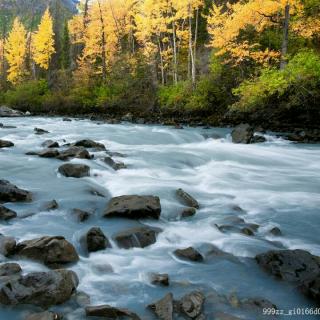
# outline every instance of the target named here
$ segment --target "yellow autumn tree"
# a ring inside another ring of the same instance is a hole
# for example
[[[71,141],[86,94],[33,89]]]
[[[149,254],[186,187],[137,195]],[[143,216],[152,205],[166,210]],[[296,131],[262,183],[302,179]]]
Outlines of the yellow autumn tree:
[[[42,69],[48,70],[51,57],[55,52],[54,46],[54,42],[53,21],[48,8],[43,15],[37,31],[33,37],[32,44],[32,49],[33,59]]]
[[[14,21],[12,29],[9,34],[7,40],[5,44],[5,57],[9,65],[7,78],[11,83],[16,84],[20,82],[25,77],[26,73],[26,68],[25,64],[27,48],[27,34],[26,30],[23,25],[17,17]]]
[[[285,13],[285,9],[288,4],[290,7],[290,15],[298,15],[303,8],[300,0],[251,0],[244,2],[238,2],[234,4],[221,5],[213,4],[212,8],[208,17],[208,32],[211,37],[210,46],[217,49],[217,55],[222,55],[228,52],[232,59],[237,63],[247,59],[252,59],[257,62],[264,64],[268,63],[273,59],[279,59],[281,54],[279,50],[261,49],[259,44],[250,42],[247,37],[241,40],[240,33],[250,27],[259,33],[272,26],[280,26]]]

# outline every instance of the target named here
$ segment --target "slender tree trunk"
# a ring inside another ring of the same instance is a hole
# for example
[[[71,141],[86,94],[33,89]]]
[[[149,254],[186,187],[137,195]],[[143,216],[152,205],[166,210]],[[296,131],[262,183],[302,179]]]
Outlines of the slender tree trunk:
[[[106,80],[107,73],[106,58],[106,37],[104,25],[103,13],[102,12],[100,0],[98,0],[98,4],[100,13],[101,31],[101,55],[102,61],[102,78],[105,83]]]
[[[197,60],[196,62],[197,52],[197,48],[198,32],[199,16],[199,9],[197,9],[196,12],[196,20],[195,27],[194,44],[194,61],[195,75],[196,77],[196,66]]]
[[[165,83],[164,66],[163,60],[162,51],[160,40],[158,37],[158,45],[159,51],[160,61],[161,77],[161,82],[163,86]]]
[[[84,30],[87,26],[88,22],[88,13],[89,5],[88,7],[89,1],[90,0],[86,0],[85,2],[84,9],[83,18],[83,22]]]
[[[195,77],[195,64],[194,57],[193,44],[192,25],[191,6],[189,3],[188,14],[189,12],[189,51],[190,57],[191,75],[192,85],[194,88],[196,80]]]
[[[285,17],[283,25],[283,36],[281,52],[281,57],[280,68],[281,70],[284,69],[287,64],[286,56],[288,51],[288,39],[289,33],[290,13],[290,3],[289,5],[288,1],[285,7]]]
[[[177,56],[177,51],[176,34],[175,23],[173,20],[172,24],[173,32],[173,56],[174,68],[173,73],[174,83],[177,84],[178,80],[177,69],[178,71]]]

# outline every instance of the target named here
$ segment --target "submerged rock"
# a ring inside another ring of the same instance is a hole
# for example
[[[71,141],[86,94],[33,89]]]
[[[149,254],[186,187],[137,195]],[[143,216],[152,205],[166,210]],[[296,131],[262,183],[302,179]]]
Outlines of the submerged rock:
[[[58,168],[59,173],[67,177],[80,178],[90,176],[90,167],[86,165],[82,164],[74,164],[68,163],[63,165]]]
[[[90,213],[86,211],[80,209],[74,208],[72,211],[73,214],[79,222],[83,222],[87,220],[90,216]]]
[[[66,302],[78,286],[78,278],[75,272],[62,269],[60,270],[45,272],[33,272],[15,279],[9,280],[0,285],[0,303],[6,305],[30,304],[46,308]]]
[[[185,191],[182,189],[180,188],[176,191],[176,195],[183,201],[183,203],[190,207],[192,207],[198,209],[199,209],[199,204],[195,198],[194,198],[189,194]]]
[[[196,213],[196,209],[192,207],[188,208],[184,208],[181,213],[181,218],[186,218],[194,216]]]
[[[275,276],[283,280],[296,283],[303,293],[320,303],[320,257],[315,256],[304,250],[297,249],[295,250],[273,250],[257,255],[256,258],[257,263],[265,270]]]
[[[21,189],[7,181],[8,180],[0,180],[0,201],[7,202],[8,202],[32,201],[32,196],[31,192]]]
[[[264,136],[258,135],[254,135],[251,140],[251,143],[261,143],[266,142],[266,138]]]
[[[167,293],[163,298],[148,305],[148,308],[152,310],[157,317],[162,320],[173,320],[174,302],[172,293]]]
[[[202,255],[195,249],[192,247],[187,247],[189,248],[179,249],[175,250],[174,252],[175,256],[182,259],[189,260],[195,262],[202,262],[204,259]]]
[[[45,311],[43,312],[31,314],[24,319],[26,320],[62,320],[63,318],[64,317],[59,314],[51,311]]]
[[[114,239],[119,247],[122,248],[127,249],[135,247],[142,248],[146,247],[155,243],[157,234],[160,232],[160,229],[153,228],[147,227],[134,227],[136,228],[131,228],[125,231],[119,232],[114,236]]]
[[[281,236],[282,234],[281,230],[277,227],[273,227],[270,231],[269,229],[269,233],[275,236]]]
[[[5,140],[1,140],[0,138],[0,148],[2,148],[13,147],[14,145],[14,143],[10,141]]]
[[[10,209],[5,207],[5,206],[0,205],[0,220],[6,220],[6,221],[17,217],[17,213],[14,211]]]
[[[105,145],[101,143],[99,143],[89,139],[83,139],[85,140],[76,141],[74,144],[74,146],[88,148],[93,148],[102,150],[106,150]]]
[[[41,208],[42,210],[47,211],[55,210],[59,208],[59,205],[56,200],[53,200],[49,201],[43,204]]]
[[[82,147],[78,147],[75,146],[59,152],[61,153],[56,158],[63,161],[68,160],[71,158],[88,159],[92,159],[92,157],[86,149]]]
[[[59,148],[59,143],[55,141],[51,140],[48,140],[44,141],[41,145],[42,147],[49,148]]]
[[[192,319],[194,319],[201,315],[205,298],[204,294],[202,292],[198,291],[194,291],[188,294],[187,294],[180,299],[179,303],[179,307],[180,313]]]
[[[36,134],[40,135],[50,133],[48,131],[41,128],[36,128],[38,127],[34,128],[35,134]]]
[[[169,275],[167,274],[152,273],[149,275],[150,281],[151,283],[155,285],[169,286]]]
[[[251,143],[252,137],[253,139],[254,129],[248,124],[241,124],[237,126],[236,126],[232,132],[231,134],[233,143],[238,143],[247,144]]]
[[[159,197],[151,196],[126,195],[112,198],[109,203],[104,213],[104,217],[122,217],[132,219],[151,218],[155,219],[159,219],[161,211],[160,201]]]
[[[127,168],[126,167],[126,165],[122,162],[116,162],[110,157],[105,157],[103,161],[109,166],[113,169],[117,171],[118,170]]]
[[[62,265],[78,261],[79,257],[73,245],[67,241],[64,237],[59,236],[53,237],[46,236],[46,237],[37,238],[32,240],[28,240],[18,243],[15,250],[17,255],[23,257],[38,261],[39,261],[50,267],[56,268]]]
[[[59,151],[55,149],[49,148],[50,149],[46,149],[39,152],[37,152],[37,154],[39,157],[48,158],[54,158],[58,156],[59,156]]]
[[[89,306],[85,308],[86,316],[103,317],[111,320],[112,319],[125,319],[140,320],[140,317],[136,314],[127,309],[119,308],[114,307],[109,305],[101,305],[99,306]]]
[[[1,234],[0,235],[0,254],[1,254],[7,257],[8,256],[12,255],[15,251],[16,247],[16,240],[12,237],[8,237]]]
[[[108,239],[104,234],[100,228],[96,227],[92,227],[86,234],[85,239],[86,237],[86,243],[88,252],[95,252],[97,251],[112,247]]]
[[[64,117],[62,120],[65,122],[71,122],[72,120],[72,119]]]

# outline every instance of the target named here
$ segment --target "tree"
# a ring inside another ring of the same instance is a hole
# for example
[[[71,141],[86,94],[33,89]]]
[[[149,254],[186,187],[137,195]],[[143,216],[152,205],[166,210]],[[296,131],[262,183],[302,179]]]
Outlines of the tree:
[[[49,69],[50,60],[53,54],[55,53],[54,42],[53,22],[50,13],[48,8],[44,14],[38,27],[38,29],[33,38],[32,50],[34,62],[44,69],[47,70]]]
[[[8,79],[11,83],[16,84],[22,81],[25,76],[26,76],[27,72],[25,63],[27,50],[27,33],[25,28],[17,17],[14,21],[12,29],[9,34],[7,40],[5,44],[5,57],[9,65],[8,74]]]
[[[69,23],[65,22],[64,29],[61,46],[61,66],[63,69],[67,69],[69,68],[71,63],[70,52],[70,38],[69,33],[68,24]]]

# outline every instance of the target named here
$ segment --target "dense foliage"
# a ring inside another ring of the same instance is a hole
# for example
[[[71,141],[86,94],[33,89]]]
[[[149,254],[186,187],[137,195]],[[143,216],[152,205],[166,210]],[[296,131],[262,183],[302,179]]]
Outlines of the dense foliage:
[[[15,12],[7,7],[0,11],[0,38],[1,102],[25,110],[49,113],[100,113],[123,114],[129,112],[152,116],[154,112],[169,116],[188,117],[198,116],[218,122],[234,115],[245,114],[249,118],[272,109],[271,113],[312,114],[319,113],[320,55],[320,0],[263,0],[220,1],[214,2],[207,0],[105,0],[81,1],[77,12],[68,11],[60,0],[54,0],[48,9],[41,3],[32,9]],[[38,1],[32,1],[33,7]]]

